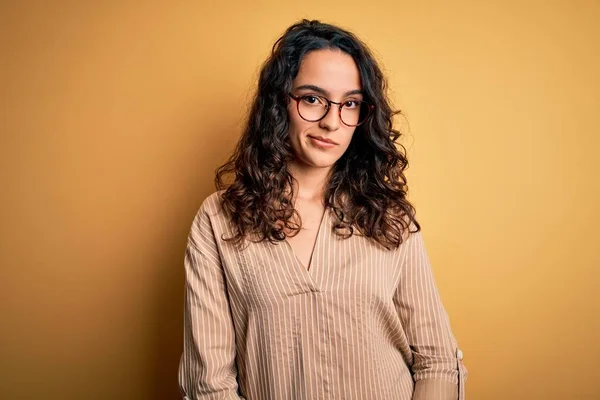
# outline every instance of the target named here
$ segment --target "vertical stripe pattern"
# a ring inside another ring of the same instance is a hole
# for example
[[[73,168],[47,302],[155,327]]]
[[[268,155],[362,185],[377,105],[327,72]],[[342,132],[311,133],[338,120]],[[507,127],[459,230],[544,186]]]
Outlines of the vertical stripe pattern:
[[[220,207],[218,192],[205,199],[193,222],[184,258],[186,282],[185,292],[184,347],[179,370],[179,385],[184,399],[309,400],[317,399],[464,400],[464,388],[467,372],[438,293],[421,234],[411,234],[398,249],[388,250],[358,234],[343,240],[332,232],[333,215],[326,211],[315,243],[310,270],[303,267],[287,241],[272,244],[268,242],[250,243],[243,250],[221,238],[231,235],[230,226]]]

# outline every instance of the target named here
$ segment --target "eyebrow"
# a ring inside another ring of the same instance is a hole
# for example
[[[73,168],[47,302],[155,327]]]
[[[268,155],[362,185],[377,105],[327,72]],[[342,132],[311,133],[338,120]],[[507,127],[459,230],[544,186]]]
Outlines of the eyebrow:
[[[315,85],[312,85],[308,84],[306,85],[302,85],[295,89],[298,90],[312,90],[319,93],[329,96],[331,94],[326,90],[322,88]],[[355,89],[345,93],[344,96],[347,96],[357,94],[363,95],[363,91],[359,89]]]

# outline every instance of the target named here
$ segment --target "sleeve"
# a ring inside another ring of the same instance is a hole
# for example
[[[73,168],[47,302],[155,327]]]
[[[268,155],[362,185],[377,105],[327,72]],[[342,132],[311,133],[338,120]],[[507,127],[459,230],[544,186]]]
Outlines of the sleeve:
[[[465,383],[467,376],[467,370],[462,362],[463,356],[452,333],[448,316],[441,302],[421,233],[421,232],[410,234],[405,244],[405,254],[401,269],[401,275],[394,299],[401,321],[406,331],[413,358],[411,367],[415,384],[413,400],[465,400]]]
[[[235,335],[223,271],[210,219],[205,210],[201,207],[194,220],[189,236],[184,258],[185,276],[184,331],[184,344],[178,374],[180,390],[184,400],[223,400],[244,399],[238,395],[237,370],[235,362]]]

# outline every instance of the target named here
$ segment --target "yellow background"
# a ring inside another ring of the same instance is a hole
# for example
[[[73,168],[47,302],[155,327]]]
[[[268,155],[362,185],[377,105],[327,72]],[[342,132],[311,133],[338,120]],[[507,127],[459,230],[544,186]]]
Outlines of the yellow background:
[[[600,8],[599,1],[345,1],[276,2],[2,1],[0,8],[0,179],[0,285],[0,399],[177,399],[176,371],[182,344],[183,252],[191,220],[204,197],[212,192],[213,170],[228,157],[237,138],[258,69],[276,39],[288,25],[305,16],[335,23],[355,31],[374,49],[389,76],[393,102],[406,113],[408,123],[399,120],[410,155],[409,183],[442,296],[470,372],[467,390],[469,399],[600,399],[599,172]]]

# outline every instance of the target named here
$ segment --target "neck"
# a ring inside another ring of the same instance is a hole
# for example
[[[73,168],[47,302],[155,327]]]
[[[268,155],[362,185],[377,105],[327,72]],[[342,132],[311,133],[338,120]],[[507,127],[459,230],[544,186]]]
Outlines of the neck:
[[[293,192],[294,201],[298,200],[303,201],[318,201],[323,202],[325,193],[325,191],[331,169],[331,167],[323,168],[317,168],[304,165],[297,163],[292,163],[287,167],[290,173],[297,183],[294,185]]]

